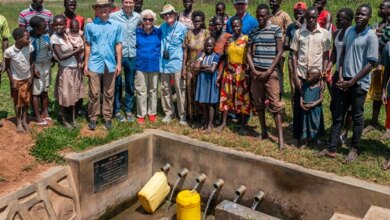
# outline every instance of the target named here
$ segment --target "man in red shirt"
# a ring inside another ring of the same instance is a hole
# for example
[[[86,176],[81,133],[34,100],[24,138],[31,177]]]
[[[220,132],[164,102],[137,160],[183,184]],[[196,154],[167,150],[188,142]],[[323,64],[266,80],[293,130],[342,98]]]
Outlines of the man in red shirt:
[[[77,0],[64,0],[64,6],[65,10],[63,14],[66,18],[66,25],[68,29],[70,26],[70,21],[73,19],[77,20],[79,23],[79,29],[82,30],[84,29],[84,17],[80,16],[75,13],[77,5]]]

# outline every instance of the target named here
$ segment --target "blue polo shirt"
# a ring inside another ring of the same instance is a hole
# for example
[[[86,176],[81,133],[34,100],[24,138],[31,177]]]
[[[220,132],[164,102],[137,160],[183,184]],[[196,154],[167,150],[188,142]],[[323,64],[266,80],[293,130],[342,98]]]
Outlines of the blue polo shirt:
[[[378,62],[378,56],[379,46],[378,39],[375,33],[368,27],[362,32],[358,34],[356,32],[356,26],[352,26],[347,32],[343,40],[345,47],[345,54],[343,66],[343,77],[347,77],[352,78],[356,76],[363,68],[368,62]],[[363,90],[368,91],[370,87],[371,74],[366,74],[363,78],[358,81],[357,84],[360,85]]]
[[[137,28],[136,33],[136,58],[137,56],[136,63],[136,70],[144,72],[159,72],[159,68],[161,48],[161,29],[154,27],[151,33],[147,34],[142,28]]]
[[[88,69],[93,72],[99,74],[103,74],[105,70],[106,66],[108,70],[111,73],[115,72],[116,66],[116,54],[115,50],[116,44],[123,42],[123,32],[121,24],[115,20],[109,19],[105,22],[98,17],[91,23],[87,23],[85,29],[85,36],[86,42],[88,42],[91,48],[90,55],[88,62]]]
[[[257,27],[259,26],[258,21],[247,12],[246,12],[242,19],[242,33],[246,35],[248,35],[250,32],[251,31]],[[226,29],[226,33],[227,32],[231,34],[233,34],[231,23],[231,19],[230,17],[227,23]]]
[[[160,27],[162,33],[161,50],[160,69],[160,73],[164,74],[175,73],[181,72],[182,68],[183,56],[183,43],[185,39],[186,34],[188,30],[186,26],[180,22],[176,21],[171,27],[167,23],[163,23]],[[169,60],[163,58],[163,51],[166,50],[169,52]]]
[[[122,56],[131,58],[136,56],[136,29],[140,21],[140,14],[134,11],[133,10],[129,17],[121,8],[121,10],[111,13],[110,16],[111,19],[119,22],[122,26],[124,33],[124,39],[122,43]]]

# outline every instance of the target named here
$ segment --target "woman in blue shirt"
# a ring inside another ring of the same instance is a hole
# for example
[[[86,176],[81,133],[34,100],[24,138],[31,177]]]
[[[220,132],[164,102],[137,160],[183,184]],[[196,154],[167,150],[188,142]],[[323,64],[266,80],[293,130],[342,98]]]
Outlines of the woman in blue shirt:
[[[135,84],[137,103],[137,123],[144,124],[146,114],[151,122],[155,122],[157,113],[157,86],[159,75],[159,67],[161,43],[161,31],[153,25],[157,15],[151,10],[147,9],[141,12],[141,16],[142,26],[136,29],[136,67]]]

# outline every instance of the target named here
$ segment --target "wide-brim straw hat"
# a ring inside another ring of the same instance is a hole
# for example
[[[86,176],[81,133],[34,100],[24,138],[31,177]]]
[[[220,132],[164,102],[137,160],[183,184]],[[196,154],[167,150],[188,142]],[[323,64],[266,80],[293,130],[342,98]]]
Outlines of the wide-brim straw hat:
[[[171,12],[176,13],[175,9],[172,5],[168,4],[164,5],[162,12],[158,13],[162,16]]]
[[[94,8],[98,5],[111,5],[111,2],[108,0],[96,0],[96,4],[94,4],[93,3],[92,8]]]

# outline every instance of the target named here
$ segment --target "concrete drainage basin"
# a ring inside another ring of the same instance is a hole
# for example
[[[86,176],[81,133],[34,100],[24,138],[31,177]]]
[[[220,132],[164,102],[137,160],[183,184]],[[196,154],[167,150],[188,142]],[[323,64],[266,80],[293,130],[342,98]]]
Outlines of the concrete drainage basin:
[[[317,220],[330,219],[337,213],[356,219],[363,219],[370,208],[378,206],[384,209],[390,208],[390,188],[348,177],[340,177],[336,175],[307,169],[269,158],[217,146],[178,135],[157,130],[148,130],[143,133],[128,137],[82,153],[71,153],[66,156],[69,166],[56,168],[44,175],[40,181],[0,199],[0,219],[36,219],[38,211],[42,217],[38,219],[133,219],[137,220],[148,219],[176,219],[175,198],[180,191],[185,189],[194,190],[200,193],[202,200],[202,219],[313,219]],[[147,214],[137,201],[137,194],[154,173],[161,170],[165,172],[172,190],[155,214]],[[61,198],[68,203],[59,202]]]

